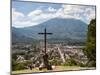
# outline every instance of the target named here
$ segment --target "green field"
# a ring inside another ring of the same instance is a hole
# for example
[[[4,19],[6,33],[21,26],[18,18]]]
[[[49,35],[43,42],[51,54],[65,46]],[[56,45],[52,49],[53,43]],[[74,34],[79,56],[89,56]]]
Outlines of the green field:
[[[84,67],[72,66],[56,66],[55,69],[51,70],[44,69],[40,71],[38,68],[33,68],[32,70],[26,69],[24,70],[12,71],[12,74],[19,74],[26,73],[30,73],[43,72],[47,72],[60,71],[71,71],[84,70],[94,70],[96,68],[92,67],[91,68],[87,67]]]

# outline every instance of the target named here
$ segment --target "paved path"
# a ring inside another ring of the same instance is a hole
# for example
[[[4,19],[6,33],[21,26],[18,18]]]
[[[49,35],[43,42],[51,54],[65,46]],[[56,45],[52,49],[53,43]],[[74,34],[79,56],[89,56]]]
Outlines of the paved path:
[[[63,62],[64,64],[65,61],[64,54],[62,53],[60,48],[58,46],[57,49],[60,55]]]

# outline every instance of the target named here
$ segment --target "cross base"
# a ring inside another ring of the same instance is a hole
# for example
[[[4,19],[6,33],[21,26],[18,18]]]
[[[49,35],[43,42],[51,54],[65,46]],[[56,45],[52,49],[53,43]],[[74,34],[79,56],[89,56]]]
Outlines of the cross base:
[[[44,55],[43,56],[43,65],[39,67],[39,70],[41,70],[45,68],[47,68],[47,70],[52,70],[52,66],[49,64],[48,59],[48,55],[46,54]]]

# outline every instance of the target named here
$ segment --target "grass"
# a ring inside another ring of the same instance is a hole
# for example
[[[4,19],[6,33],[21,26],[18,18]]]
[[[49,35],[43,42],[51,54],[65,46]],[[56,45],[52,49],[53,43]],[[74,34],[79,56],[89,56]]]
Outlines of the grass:
[[[32,70],[26,69],[24,70],[12,71],[12,74],[19,74],[26,73],[30,73],[43,72],[47,72],[60,71],[71,71],[84,70],[91,69],[95,69],[93,66],[92,68],[84,67],[72,66],[56,66],[55,69],[51,70],[44,69],[40,71],[38,68],[33,68]]]

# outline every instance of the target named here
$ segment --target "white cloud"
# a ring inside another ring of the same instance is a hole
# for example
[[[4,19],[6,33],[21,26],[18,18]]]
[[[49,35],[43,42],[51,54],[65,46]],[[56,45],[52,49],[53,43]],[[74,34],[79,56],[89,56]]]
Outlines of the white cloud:
[[[32,15],[34,12],[34,15],[38,15],[40,13],[39,9],[38,11],[34,11],[33,13],[31,12],[27,15],[25,15],[22,13],[18,11],[14,8],[12,8],[12,26],[17,27],[24,27],[28,26],[37,25],[38,23],[38,22],[34,20],[33,22],[31,18],[32,17],[34,16]],[[37,12],[37,13],[36,14],[36,12]],[[30,16],[31,16],[31,17],[30,18]]]
[[[41,15],[43,12],[42,10],[38,9],[34,11],[33,11],[28,14],[29,18],[31,15],[32,17]]]
[[[43,10],[41,9],[37,9],[30,12],[26,15],[24,15],[24,13],[18,11],[14,8],[12,8],[12,22],[13,26],[18,27],[23,27],[36,25],[40,23],[44,22],[50,19],[58,17],[63,18],[71,18],[80,19],[85,22],[89,23],[89,21],[93,18],[95,18],[95,8],[93,7],[86,6],[72,5],[62,5],[62,7],[58,9],[54,9],[53,7],[48,7],[48,8]]]
[[[57,10],[51,7],[48,7],[48,11],[51,12],[56,12]]]
[[[79,12],[78,11],[80,11],[77,7],[76,8],[73,6],[72,5],[62,5],[62,8],[60,8],[56,13],[55,15],[57,15],[57,17],[60,17],[60,18],[75,18],[75,19],[80,19]],[[74,9],[75,8],[75,9]],[[82,12],[82,11],[81,12]]]
[[[15,8],[12,8],[12,21],[14,21],[21,17],[24,17],[24,14],[15,10]]]
[[[38,9],[34,10],[30,12],[26,15],[22,14],[24,13],[19,12],[14,8],[12,8],[12,26],[17,27],[23,27],[36,25],[48,20],[55,17],[56,16],[51,13],[44,13],[42,10]]]
[[[95,7],[90,6],[86,6],[74,5],[63,5],[62,8],[63,6],[64,17],[65,15],[67,19],[68,16],[69,16],[73,18],[80,19],[85,22],[89,23],[90,20],[94,18],[95,18]],[[66,15],[67,15],[67,16],[66,16]]]
[[[87,7],[86,12],[84,15],[89,22],[91,21],[89,20],[96,18],[96,13],[97,12],[93,11],[93,9],[89,8],[88,9]],[[96,9],[94,9],[94,10],[95,10]]]

